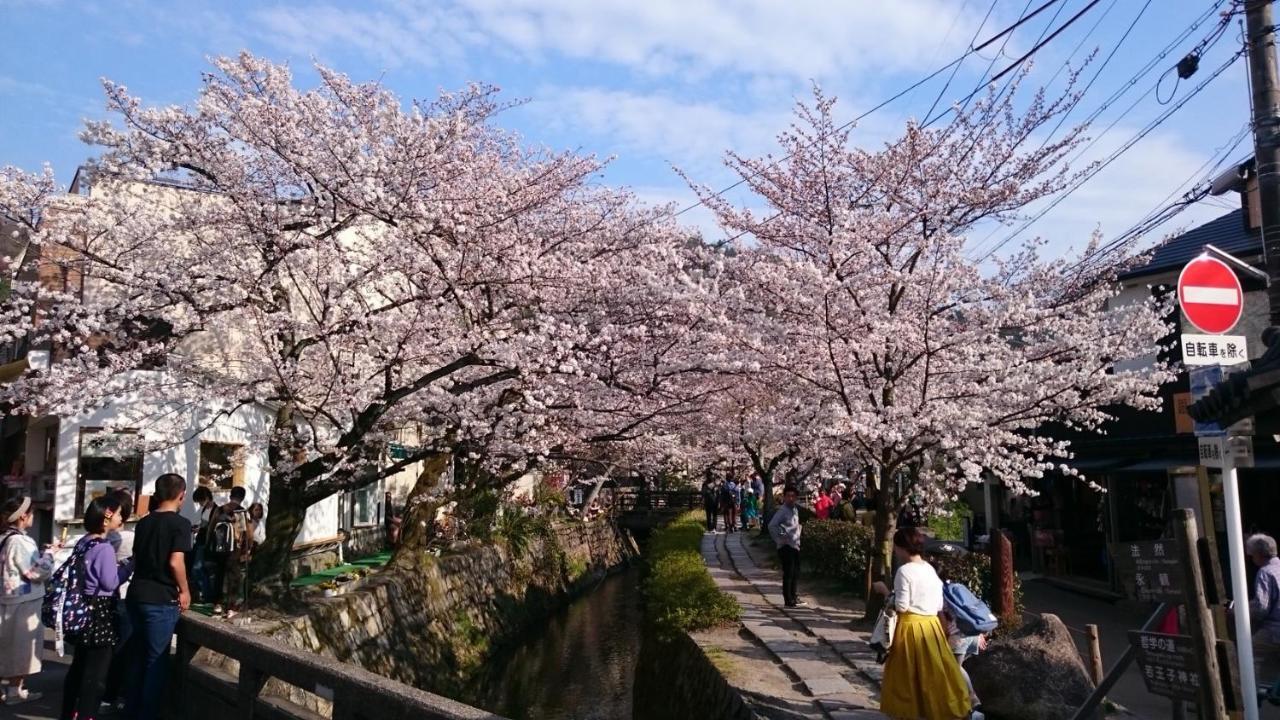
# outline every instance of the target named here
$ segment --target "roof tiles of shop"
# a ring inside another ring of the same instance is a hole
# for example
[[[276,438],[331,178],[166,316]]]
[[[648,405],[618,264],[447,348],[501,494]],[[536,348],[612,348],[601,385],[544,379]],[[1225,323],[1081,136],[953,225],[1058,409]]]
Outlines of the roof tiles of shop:
[[[1259,230],[1246,230],[1242,210],[1235,210],[1216,219],[1192,229],[1158,246],[1152,251],[1148,262],[1121,275],[1123,281],[1163,273],[1180,267],[1199,254],[1205,245],[1212,245],[1235,256],[1243,258],[1262,253],[1261,236]]]

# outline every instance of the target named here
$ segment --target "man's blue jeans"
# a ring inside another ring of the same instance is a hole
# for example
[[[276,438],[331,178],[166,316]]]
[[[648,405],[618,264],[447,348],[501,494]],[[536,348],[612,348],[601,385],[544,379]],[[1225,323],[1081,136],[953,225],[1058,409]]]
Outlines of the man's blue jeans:
[[[126,603],[133,629],[135,671],[132,684],[128,688],[125,717],[134,720],[154,720],[158,717],[164,693],[170,644],[180,615],[178,604]]]

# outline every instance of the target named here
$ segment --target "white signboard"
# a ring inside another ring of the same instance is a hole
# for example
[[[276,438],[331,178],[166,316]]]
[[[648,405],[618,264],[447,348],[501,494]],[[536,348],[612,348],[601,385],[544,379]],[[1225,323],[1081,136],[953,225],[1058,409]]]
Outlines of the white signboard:
[[[1247,362],[1246,336],[1232,335],[1210,335],[1185,333],[1180,336],[1182,359],[1185,366],[1212,365],[1232,365]]]
[[[1252,437],[1246,436],[1232,436],[1230,437],[1198,437],[1197,441],[1199,453],[1200,464],[1206,467],[1223,468],[1225,458],[1230,457],[1235,467],[1254,467],[1254,450]]]

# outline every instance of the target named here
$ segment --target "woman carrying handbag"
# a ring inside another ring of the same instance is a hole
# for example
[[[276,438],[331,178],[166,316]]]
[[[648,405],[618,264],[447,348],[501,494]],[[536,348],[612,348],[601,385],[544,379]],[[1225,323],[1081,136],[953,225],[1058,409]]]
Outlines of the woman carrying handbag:
[[[973,710],[967,685],[953,654],[938,615],[943,608],[943,584],[934,569],[923,558],[925,535],[919,528],[901,528],[894,535],[894,554],[902,564],[895,576],[893,593],[889,601],[895,610],[897,621],[884,669],[880,711],[888,716],[900,720],[959,720],[970,717]],[[889,589],[881,582],[877,582],[874,590],[889,596]]]

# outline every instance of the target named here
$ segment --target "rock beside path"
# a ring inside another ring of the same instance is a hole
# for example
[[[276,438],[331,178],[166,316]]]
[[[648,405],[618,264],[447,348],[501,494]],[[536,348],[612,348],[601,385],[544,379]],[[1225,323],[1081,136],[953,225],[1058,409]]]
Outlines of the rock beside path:
[[[965,664],[987,717],[993,720],[1069,720],[1088,697],[1094,688],[1068,629],[1056,615],[1042,614],[1026,621],[1023,626],[1010,637],[992,642],[986,651]]]

